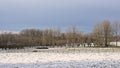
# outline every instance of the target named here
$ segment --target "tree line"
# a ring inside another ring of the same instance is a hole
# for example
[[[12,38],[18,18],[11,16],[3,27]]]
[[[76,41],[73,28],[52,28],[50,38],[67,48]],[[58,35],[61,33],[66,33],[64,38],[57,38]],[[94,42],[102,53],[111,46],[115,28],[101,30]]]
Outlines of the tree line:
[[[114,22],[113,24],[108,21],[109,20],[105,20],[101,22],[96,24],[91,32],[86,34],[79,30],[82,30],[77,28],[78,27],[73,26],[69,27],[65,32],[61,32],[60,28],[50,29],[43,29],[45,30],[37,29],[25,29],[21,31],[19,31],[21,32],[17,34],[9,33],[1,33],[0,36],[0,48],[20,48],[36,46],[45,46],[56,47],[54,46],[63,47],[61,46],[68,47],[78,47],[80,46],[85,47],[87,43],[88,48],[89,47],[93,46],[92,45],[92,44],[97,47],[107,47],[111,46],[110,43],[111,42],[116,42],[116,46],[118,45],[117,42],[120,41],[120,23],[118,22]]]

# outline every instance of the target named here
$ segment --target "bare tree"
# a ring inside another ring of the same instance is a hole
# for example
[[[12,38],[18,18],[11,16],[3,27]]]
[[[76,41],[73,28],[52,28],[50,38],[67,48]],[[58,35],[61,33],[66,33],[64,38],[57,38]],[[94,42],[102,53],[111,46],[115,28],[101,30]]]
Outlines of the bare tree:
[[[97,23],[99,24],[95,25],[93,32],[93,33],[97,40],[96,43],[97,41],[97,45],[103,45],[103,41],[106,48],[107,46],[108,48],[110,41],[110,39],[112,35],[111,23],[107,20],[105,20],[101,23]]]
[[[116,47],[118,44],[118,36],[120,28],[120,23],[116,21],[117,22],[113,23],[112,28],[114,35],[116,43]]]
[[[111,30],[111,25],[109,21],[106,20],[102,22],[103,28],[102,26],[103,30],[104,39],[105,43],[104,43],[106,48],[107,47],[110,46],[107,44],[111,41],[109,41],[110,39],[111,33],[112,35]]]
[[[93,34],[93,38],[96,39],[94,41],[94,45],[101,46],[102,46],[104,41],[103,41],[102,28],[101,30],[102,26],[101,23],[97,23],[94,27],[92,34]]]

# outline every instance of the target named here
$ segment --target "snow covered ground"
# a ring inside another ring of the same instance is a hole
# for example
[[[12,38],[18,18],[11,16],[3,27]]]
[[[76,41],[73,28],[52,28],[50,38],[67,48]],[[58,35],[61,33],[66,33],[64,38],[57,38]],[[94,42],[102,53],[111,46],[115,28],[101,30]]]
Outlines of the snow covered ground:
[[[110,42],[110,44],[116,46],[116,42]],[[120,46],[120,42],[117,42],[117,46]]]
[[[90,53],[60,53],[38,52],[36,53],[31,52],[27,53],[0,53],[0,68],[120,68],[120,53],[112,52]]]

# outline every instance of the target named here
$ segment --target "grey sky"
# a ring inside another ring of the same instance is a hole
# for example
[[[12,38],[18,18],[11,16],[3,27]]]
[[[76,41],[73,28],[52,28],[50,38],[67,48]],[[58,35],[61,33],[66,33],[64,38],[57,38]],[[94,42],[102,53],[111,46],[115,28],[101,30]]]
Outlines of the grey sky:
[[[94,24],[100,21],[107,19],[111,21],[112,22],[117,21],[115,20],[119,21],[120,15],[120,0],[0,0],[0,30],[9,30],[18,31],[25,28],[38,28],[42,29],[46,28],[61,27],[63,30],[68,27],[74,25],[81,29],[83,31],[87,32],[91,31]]]

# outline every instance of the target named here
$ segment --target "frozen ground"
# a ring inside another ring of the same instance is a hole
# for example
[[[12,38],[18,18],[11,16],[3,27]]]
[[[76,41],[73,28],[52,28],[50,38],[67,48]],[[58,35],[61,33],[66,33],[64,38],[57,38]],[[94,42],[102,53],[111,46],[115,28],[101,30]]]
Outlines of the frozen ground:
[[[28,53],[0,53],[0,68],[120,68],[120,53],[113,52],[109,52],[93,53],[82,53],[84,52],[80,53],[53,53],[43,52],[45,53],[41,52],[37,53],[30,52]]]

